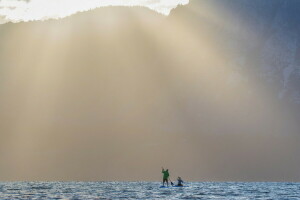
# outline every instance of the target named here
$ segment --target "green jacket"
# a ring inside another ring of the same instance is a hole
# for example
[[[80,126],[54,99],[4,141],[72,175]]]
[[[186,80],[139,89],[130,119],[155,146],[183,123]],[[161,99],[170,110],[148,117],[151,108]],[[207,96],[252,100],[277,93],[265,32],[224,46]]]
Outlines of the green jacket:
[[[162,170],[163,175],[163,179],[168,179],[169,178],[169,174],[168,170]]]

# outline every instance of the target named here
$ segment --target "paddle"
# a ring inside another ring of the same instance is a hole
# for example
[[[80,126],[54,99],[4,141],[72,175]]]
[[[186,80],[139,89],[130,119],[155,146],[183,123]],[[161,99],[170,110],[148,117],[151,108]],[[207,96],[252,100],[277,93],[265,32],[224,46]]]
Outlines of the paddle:
[[[169,179],[172,186],[175,184],[171,181],[170,177]]]

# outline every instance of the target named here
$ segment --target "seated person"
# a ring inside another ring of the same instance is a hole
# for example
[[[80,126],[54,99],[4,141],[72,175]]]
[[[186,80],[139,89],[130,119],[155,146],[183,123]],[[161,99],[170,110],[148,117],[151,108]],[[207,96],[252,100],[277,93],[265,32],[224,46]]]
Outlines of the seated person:
[[[182,185],[183,181],[180,176],[179,178],[178,176],[177,180],[178,182],[177,186],[183,186],[183,183]]]

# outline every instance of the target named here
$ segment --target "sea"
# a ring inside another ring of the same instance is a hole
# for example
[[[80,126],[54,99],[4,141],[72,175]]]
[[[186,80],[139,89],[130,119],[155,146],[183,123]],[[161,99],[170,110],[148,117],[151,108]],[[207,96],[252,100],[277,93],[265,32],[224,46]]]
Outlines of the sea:
[[[23,200],[45,199],[86,200],[93,199],[93,200],[100,199],[111,200],[118,199],[132,199],[145,200],[164,199],[168,200],[179,199],[198,199],[213,200],[217,199],[232,200],[277,200],[300,200],[300,183],[258,182],[194,182],[186,183],[184,187],[172,187],[160,188],[161,184],[160,182],[0,182],[0,200],[25,199]]]

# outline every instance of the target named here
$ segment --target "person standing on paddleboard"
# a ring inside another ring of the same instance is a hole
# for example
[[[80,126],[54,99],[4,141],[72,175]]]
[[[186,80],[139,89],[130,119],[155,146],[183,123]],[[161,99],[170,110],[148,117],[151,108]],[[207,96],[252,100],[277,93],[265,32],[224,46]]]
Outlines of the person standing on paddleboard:
[[[162,169],[163,177],[163,187],[165,182],[167,183],[167,187],[168,186],[169,172],[167,168],[165,171],[163,167]]]

